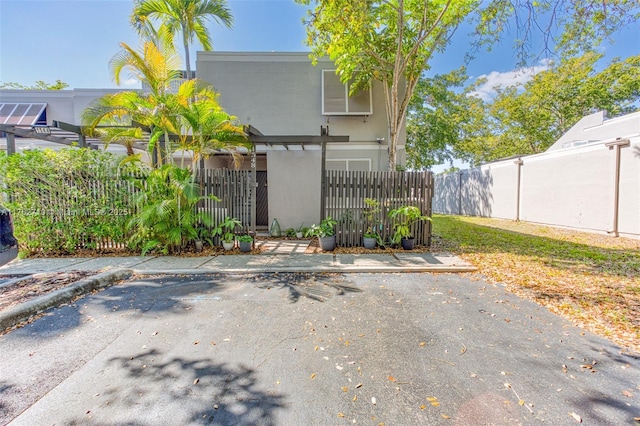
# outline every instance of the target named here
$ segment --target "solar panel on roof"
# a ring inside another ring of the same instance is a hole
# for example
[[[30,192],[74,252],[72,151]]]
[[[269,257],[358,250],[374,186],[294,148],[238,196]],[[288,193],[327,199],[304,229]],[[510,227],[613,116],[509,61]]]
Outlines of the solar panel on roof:
[[[45,103],[2,103],[0,106],[0,124],[24,126],[31,126],[35,125],[43,114],[47,104]]]

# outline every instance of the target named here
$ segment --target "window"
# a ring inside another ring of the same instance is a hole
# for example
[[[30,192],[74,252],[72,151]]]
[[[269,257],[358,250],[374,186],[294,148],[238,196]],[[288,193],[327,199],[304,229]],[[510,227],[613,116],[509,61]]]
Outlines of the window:
[[[336,75],[335,70],[322,70],[322,115],[372,115],[372,95],[371,90],[363,90],[353,96],[349,96],[349,84],[345,85],[341,82],[339,76]]]
[[[349,171],[371,171],[371,159],[326,159],[326,170]]]

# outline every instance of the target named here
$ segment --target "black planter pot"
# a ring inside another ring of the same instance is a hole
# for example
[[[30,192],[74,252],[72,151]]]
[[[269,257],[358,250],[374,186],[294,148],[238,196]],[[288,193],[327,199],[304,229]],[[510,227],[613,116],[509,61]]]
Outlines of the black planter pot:
[[[336,245],[336,239],[334,234],[333,236],[321,237],[318,238],[320,247],[323,251],[332,251],[335,249]]]
[[[241,252],[250,252],[252,248],[252,242],[239,242],[239,248]]]
[[[402,238],[401,241],[402,248],[405,250],[412,250],[415,246],[415,238],[411,237],[412,238]]]
[[[364,248],[369,249],[375,249],[377,241],[376,238],[363,237],[363,244]]]

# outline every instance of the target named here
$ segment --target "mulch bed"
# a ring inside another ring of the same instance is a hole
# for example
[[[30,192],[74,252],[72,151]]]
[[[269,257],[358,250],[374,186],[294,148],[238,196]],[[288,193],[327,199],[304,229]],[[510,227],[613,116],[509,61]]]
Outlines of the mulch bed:
[[[0,287],[0,310],[7,309],[35,298],[67,286],[81,279],[97,274],[99,272],[89,271],[70,271],[68,272],[60,272],[38,273],[9,285]]]

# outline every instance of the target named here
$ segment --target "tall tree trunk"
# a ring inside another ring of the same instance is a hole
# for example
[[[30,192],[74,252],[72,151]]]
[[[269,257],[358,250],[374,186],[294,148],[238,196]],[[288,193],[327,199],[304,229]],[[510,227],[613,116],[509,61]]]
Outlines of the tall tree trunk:
[[[183,42],[185,53],[185,63],[186,67],[187,77],[188,80],[192,79],[190,60],[189,48],[188,44],[188,40],[185,34],[183,34]]]

